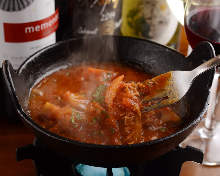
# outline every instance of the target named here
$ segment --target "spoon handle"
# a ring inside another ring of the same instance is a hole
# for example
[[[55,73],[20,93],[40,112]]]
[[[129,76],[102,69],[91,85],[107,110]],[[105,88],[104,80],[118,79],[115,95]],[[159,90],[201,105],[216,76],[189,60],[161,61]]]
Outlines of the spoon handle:
[[[220,65],[220,55],[217,55],[217,56],[211,59],[197,67],[192,71],[195,73],[195,77],[196,76],[202,73],[215,67]]]

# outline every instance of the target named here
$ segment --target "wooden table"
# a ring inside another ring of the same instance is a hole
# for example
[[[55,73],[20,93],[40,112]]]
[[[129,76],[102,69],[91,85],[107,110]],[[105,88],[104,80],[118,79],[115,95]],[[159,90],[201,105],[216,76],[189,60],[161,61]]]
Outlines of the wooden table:
[[[28,130],[30,129],[25,128],[22,123],[10,123],[6,118],[0,117],[0,171],[2,176],[32,176],[36,175],[35,172],[34,167],[32,163],[32,160],[26,160],[19,162],[16,161],[16,148],[20,146],[23,146],[27,144],[31,144],[33,141],[33,134]]]

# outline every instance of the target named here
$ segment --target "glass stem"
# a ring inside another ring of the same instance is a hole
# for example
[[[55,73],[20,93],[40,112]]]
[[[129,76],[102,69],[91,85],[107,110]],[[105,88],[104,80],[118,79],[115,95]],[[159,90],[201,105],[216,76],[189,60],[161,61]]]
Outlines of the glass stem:
[[[218,84],[219,74],[217,70],[216,73],[215,73],[212,85],[210,92],[209,102],[209,106],[208,108],[206,117],[205,122],[205,128],[209,131],[211,132],[212,130],[213,122],[215,115],[215,110],[217,98],[217,92]]]

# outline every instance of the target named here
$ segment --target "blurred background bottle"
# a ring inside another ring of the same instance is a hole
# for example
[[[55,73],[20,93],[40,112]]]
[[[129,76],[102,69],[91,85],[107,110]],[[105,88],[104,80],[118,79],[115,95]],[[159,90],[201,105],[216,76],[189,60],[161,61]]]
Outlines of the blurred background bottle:
[[[61,39],[66,39],[70,37],[76,37],[88,35],[106,35],[104,34],[113,35],[118,30],[120,26],[121,16],[121,0],[69,0],[68,3],[68,8],[67,10],[68,16],[66,21],[68,21],[67,28],[64,28],[65,32],[63,32],[63,38]],[[62,0],[58,0],[56,1],[60,1]]]
[[[55,9],[55,0],[21,0],[17,1],[11,0],[1,0],[0,3],[0,58],[10,60],[16,69],[26,58],[44,47],[56,42],[56,35],[55,33],[58,27],[59,11]]]
[[[178,47],[178,42],[183,23],[184,11],[183,0],[112,0],[69,0],[64,2],[63,0],[56,0],[56,3],[61,9],[65,8],[64,13],[60,13],[60,26],[56,34],[62,37],[57,37],[61,40],[67,39],[70,37],[76,37],[88,35],[117,35],[128,36],[145,39],[148,39],[167,46],[177,49]],[[62,34],[59,35],[60,30]]]
[[[181,27],[183,23],[184,9],[182,0],[153,0],[155,1],[149,0],[124,0],[122,4],[122,17],[121,34],[124,36],[130,36],[144,39],[148,39],[161,44],[177,49],[177,48]]]

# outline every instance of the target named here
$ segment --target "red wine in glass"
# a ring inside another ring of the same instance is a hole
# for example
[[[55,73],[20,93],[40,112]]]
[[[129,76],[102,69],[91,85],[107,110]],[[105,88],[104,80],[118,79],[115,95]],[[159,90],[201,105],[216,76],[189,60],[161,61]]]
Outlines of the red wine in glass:
[[[192,10],[185,19],[185,28],[187,36],[187,38],[189,42],[193,49],[199,42],[204,41],[208,41],[212,43],[215,49],[217,54],[220,54],[220,7],[202,7],[195,10]]]

